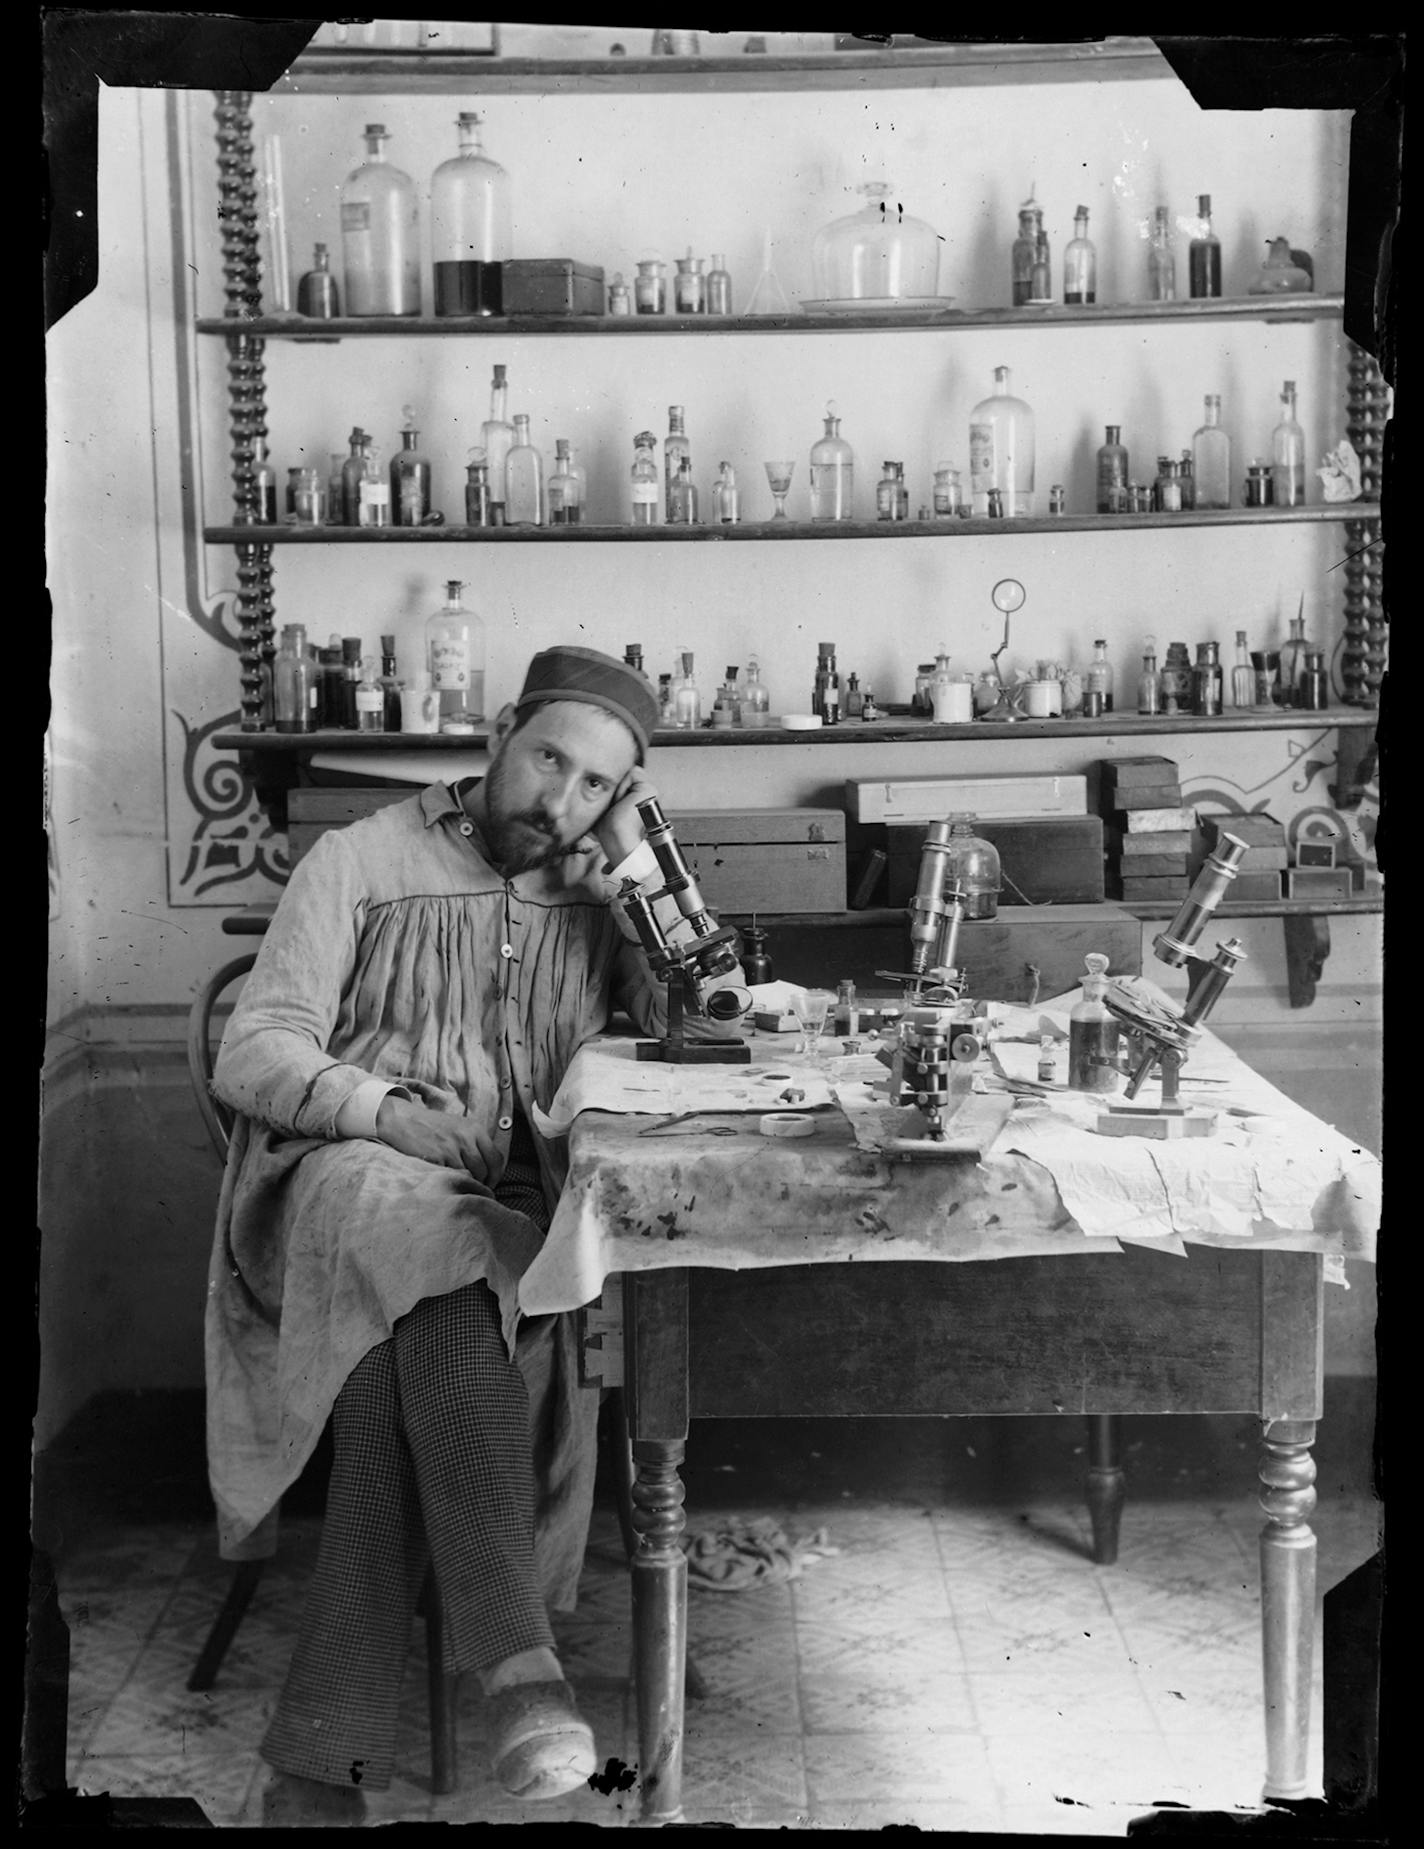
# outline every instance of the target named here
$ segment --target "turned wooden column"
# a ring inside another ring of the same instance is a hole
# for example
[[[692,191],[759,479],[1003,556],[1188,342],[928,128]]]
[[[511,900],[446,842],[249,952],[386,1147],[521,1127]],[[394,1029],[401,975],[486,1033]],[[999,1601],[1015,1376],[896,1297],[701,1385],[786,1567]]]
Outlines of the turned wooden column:
[[[1120,1418],[1116,1415],[1089,1415],[1086,1420],[1089,1446],[1089,1462],[1085,1491],[1093,1533],[1093,1559],[1096,1564],[1113,1565],[1118,1557],[1121,1514],[1125,1498],[1125,1475],[1120,1462]]]
[[[1387,620],[1383,598],[1383,543],[1379,518],[1346,521],[1343,584],[1345,625],[1339,673],[1344,702],[1370,708],[1378,707],[1387,661]],[[1357,345],[1349,342],[1346,418],[1346,435],[1360,458],[1362,495],[1376,501],[1381,495],[1390,389],[1374,357]]]
[[[1316,1538],[1308,1519],[1316,1504],[1315,1465],[1310,1453],[1316,1430],[1314,1421],[1278,1420],[1265,1425],[1259,1469],[1260,1505],[1267,1519],[1260,1541],[1263,1665],[1266,1720],[1267,1767],[1264,1797],[1292,1799],[1309,1796],[1307,1766],[1315,1614]]]

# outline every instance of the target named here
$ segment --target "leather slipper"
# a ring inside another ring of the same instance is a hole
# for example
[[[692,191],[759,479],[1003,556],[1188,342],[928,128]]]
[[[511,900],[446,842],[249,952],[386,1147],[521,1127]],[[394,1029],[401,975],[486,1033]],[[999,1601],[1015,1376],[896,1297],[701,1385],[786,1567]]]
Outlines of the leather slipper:
[[[492,1762],[496,1778],[509,1793],[525,1801],[552,1798],[580,1788],[597,1769],[593,1732],[578,1712],[572,1688],[565,1680],[549,1680],[509,1685],[487,1698]]]

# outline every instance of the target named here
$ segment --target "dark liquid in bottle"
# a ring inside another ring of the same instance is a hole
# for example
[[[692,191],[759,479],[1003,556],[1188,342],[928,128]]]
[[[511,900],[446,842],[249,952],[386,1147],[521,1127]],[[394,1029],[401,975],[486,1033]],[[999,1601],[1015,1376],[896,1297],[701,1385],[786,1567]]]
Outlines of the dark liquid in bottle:
[[[436,316],[481,315],[500,315],[504,312],[502,300],[502,263],[473,260],[437,261],[434,265],[434,303]]]
[[[1216,298],[1221,296],[1221,254],[1219,244],[1194,241],[1189,250],[1190,293],[1192,298]]]
[[[1085,292],[1065,292],[1065,305],[1090,305],[1095,304],[1095,291],[1087,291]]]
[[[550,508],[549,519],[551,525],[569,525],[581,523],[581,506],[576,505]]]

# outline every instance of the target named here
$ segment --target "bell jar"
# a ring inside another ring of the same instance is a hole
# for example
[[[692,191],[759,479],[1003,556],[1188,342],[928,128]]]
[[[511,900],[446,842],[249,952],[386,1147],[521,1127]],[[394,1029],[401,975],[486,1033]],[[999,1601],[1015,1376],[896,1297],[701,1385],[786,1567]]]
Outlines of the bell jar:
[[[812,248],[813,273],[818,296],[825,301],[880,301],[936,297],[938,290],[940,239],[932,225],[908,214],[895,202],[891,185],[883,181],[871,181],[858,188],[867,201],[860,210],[826,225],[815,235]]]
[[[998,898],[1002,885],[1000,856],[993,844],[974,833],[974,816],[962,815],[951,818],[947,872],[950,883],[958,882],[964,896],[964,915],[966,919],[988,920],[996,918]]]

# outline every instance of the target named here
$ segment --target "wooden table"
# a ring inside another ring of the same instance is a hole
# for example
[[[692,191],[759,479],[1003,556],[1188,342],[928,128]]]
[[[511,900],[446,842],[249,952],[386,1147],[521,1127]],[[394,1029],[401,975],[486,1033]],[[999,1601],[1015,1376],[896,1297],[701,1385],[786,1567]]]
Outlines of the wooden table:
[[[1264,1428],[1259,1468],[1267,1797],[1307,1796],[1306,1760],[1315,1592],[1313,1443],[1322,1390],[1323,1251],[1192,1245],[1185,1256],[1133,1246],[1109,1252],[1077,1231],[1081,1249],[947,1263],[885,1259],[728,1270],[678,1263],[665,1249],[656,1268],[623,1271],[624,1379],[634,1463],[633,1611],[644,1823],[680,1821],[687,1593],[681,1466],[691,1417],[1084,1414],[1096,1423],[1088,1486],[1100,1558],[1112,1559],[1123,1478],[1105,1442],[1109,1421],[1123,1414],[1254,1413]],[[609,1177],[632,1176],[648,1150],[637,1118],[586,1110],[572,1127],[571,1154]],[[936,1164],[941,1188],[983,1218],[987,1192],[1004,1186],[1004,1212],[1036,1212],[986,1166]],[[735,1164],[750,1159],[743,1135],[689,1134],[686,1156]],[[840,1115],[822,1120],[816,1160],[845,1163],[852,1133]],[[804,1163],[811,1144],[784,1145]]]

